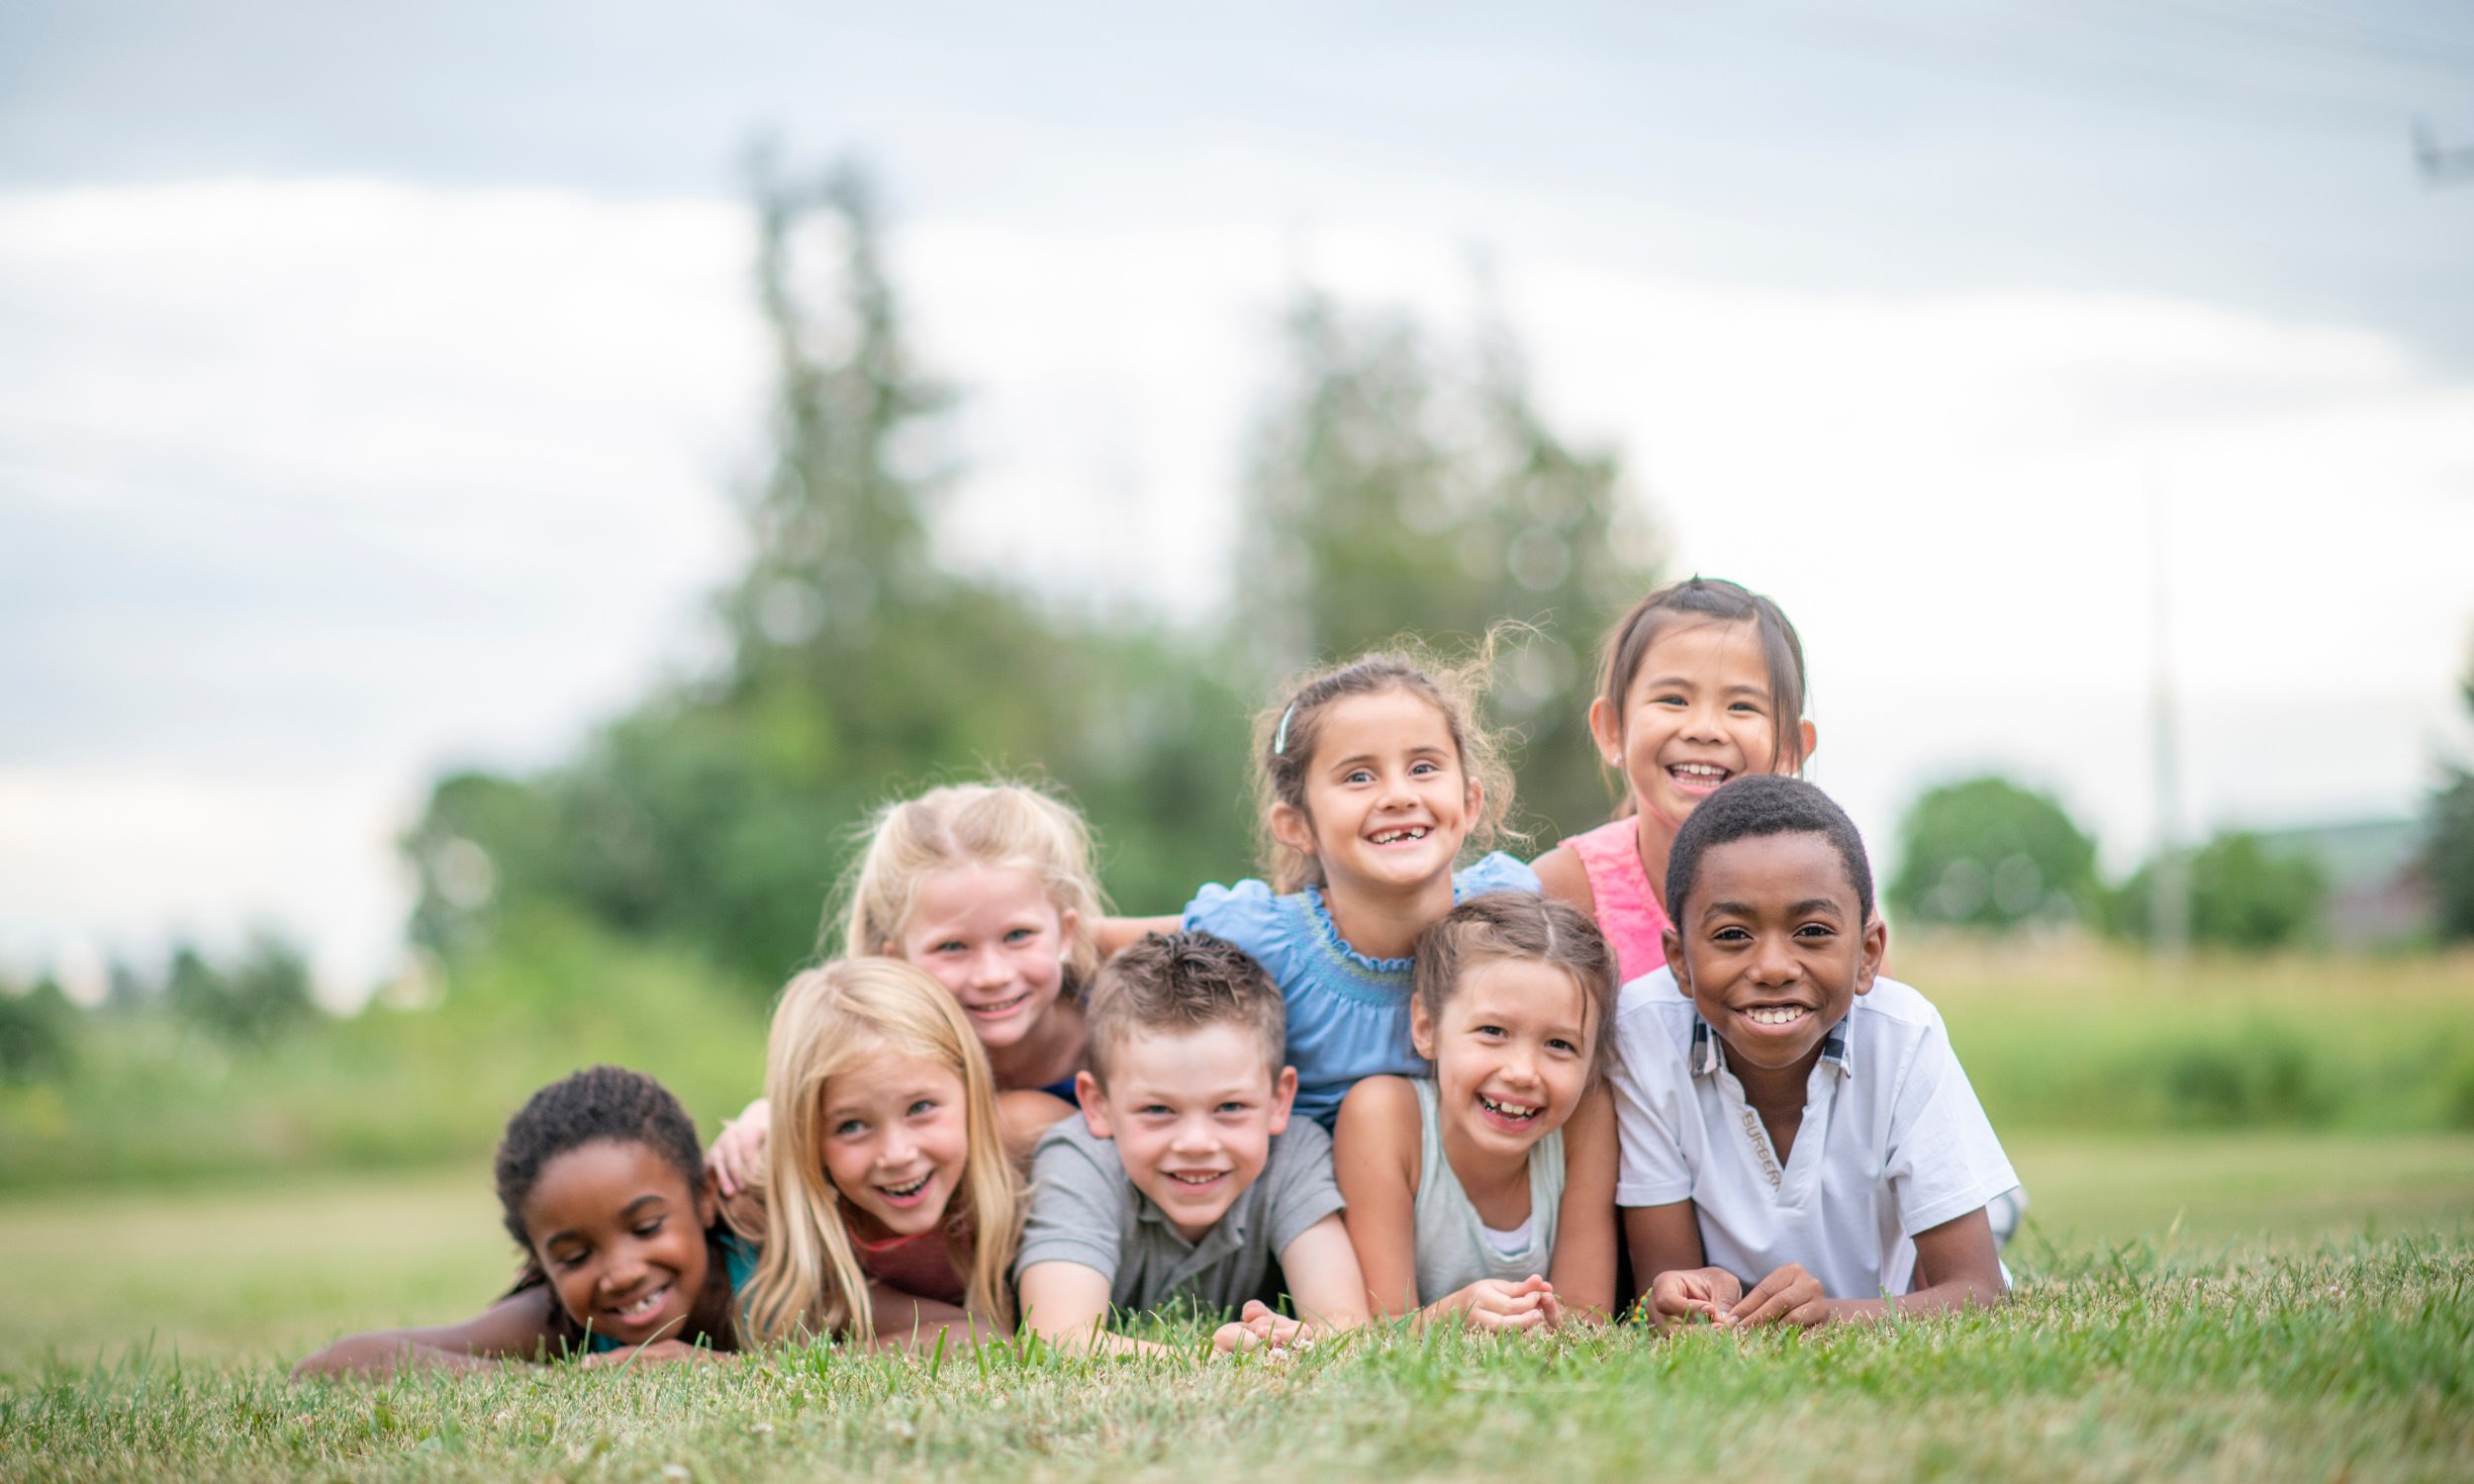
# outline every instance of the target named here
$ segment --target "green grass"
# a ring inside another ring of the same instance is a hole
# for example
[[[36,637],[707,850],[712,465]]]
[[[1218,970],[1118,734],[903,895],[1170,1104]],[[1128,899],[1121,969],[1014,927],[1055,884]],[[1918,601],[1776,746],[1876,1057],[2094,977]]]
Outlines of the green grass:
[[[511,1257],[481,1169],[337,1177],[241,1189],[19,1196],[0,1202],[13,1301],[0,1310],[0,1478],[984,1478],[1016,1481],[1280,1474],[1284,1479],[1527,1477],[1545,1467],[1571,1478],[1936,1477],[2446,1479],[2474,1468],[2474,1138],[2264,1135],[2148,1140],[2031,1138],[2012,1150],[2036,1193],[2037,1229],[2010,1250],[2021,1295],[2007,1310],[1875,1332],[1740,1340],[1703,1331],[1661,1342],[1632,1331],[1547,1345],[1364,1339],[1281,1364],[1092,1365],[1018,1353],[887,1362],[814,1351],[634,1375],[519,1369],[492,1378],[291,1386],[287,1362],[344,1329],[441,1321],[472,1312],[508,1278]]]
[[[2199,1478],[2458,1479],[2474,1466],[2474,1242],[2464,1234],[2275,1253],[2180,1258],[2144,1248],[2051,1262],[2003,1310],[1863,1331],[1737,1336],[1701,1329],[1662,1340],[1629,1330],[1535,1342],[1490,1343],[1453,1334],[1354,1336],[1285,1362],[1083,1362],[1019,1351],[884,1360],[795,1349],[719,1365],[610,1372],[514,1369],[490,1377],[290,1386],[268,1365],[200,1366],[156,1352],[101,1366],[50,1366],[0,1391],[0,1476],[13,1478],[766,1479],[1154,1480],[1201,1477],[1681,1479]]]

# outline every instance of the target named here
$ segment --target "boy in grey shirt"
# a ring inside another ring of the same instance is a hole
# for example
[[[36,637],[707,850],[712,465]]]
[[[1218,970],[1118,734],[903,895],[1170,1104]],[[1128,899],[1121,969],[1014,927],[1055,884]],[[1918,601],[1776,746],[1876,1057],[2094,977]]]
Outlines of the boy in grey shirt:
[[[1221,1351],[1278,1344],[1364,1322],[1364,1282],[1344,1227],[1328,1136],[1310,1120],[1289,1121],[1297,1074],[1283,1063],[1285,1007],[1278,990],[1243,951],[1203,933],[1149,936],[1108,963],[1093,987],[1088,1015],[1090,1068],[1076,1077],[1082,1113],[1051,1128],[1034,1151],[1029,1217],[1015,1262],[1024,1326],[1062,1347],[1129,1353],[1160,1348],[1100,1330],[1110,1308],[1140,1312],[1182,1295],[1207,1309],[1241,1311],[1213,1337]],[[1277,1260],[1299,1318],[1282,1318],[1258,1299]]]

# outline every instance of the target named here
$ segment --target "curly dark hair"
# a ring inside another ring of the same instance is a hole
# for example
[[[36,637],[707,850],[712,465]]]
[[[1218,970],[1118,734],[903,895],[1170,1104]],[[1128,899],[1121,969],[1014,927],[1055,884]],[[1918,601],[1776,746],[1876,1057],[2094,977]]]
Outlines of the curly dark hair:
[[[604,1065],[579,1070],[536,1091],[509,1121],[495,1157],[496,1185],[506,1228],[525,1256],[510,1295],[549,1285],[521,1215],[544,1168],[563,1154],[597,1142],[633,1143],[650,1148],[676,1169],[691,1192],[703,1188],[702,1147],[694,1123],[674,1095],[658,1079],[631,1069]],[[552,1292],[548,1298],[551,1328],[572,1345],[581,1345],[585,1336]],[[728,1283],[718,1227],[708,1230],[709,1285]],[[716,1348],[733,1348],[733,1336],[707,1336]]]
[[[1267,1065],[1277,1071],[1285,1053],[1285,1007],[1282,994],[1256,960],[1237,946],[1208,933],[1183,930],[1166,934],[1153,933],[1116,955],[1102,968],[1093,987],[1087,1025],[1089,1063],[1094,1076],[1105,1085],[1113,1056],[1127,1037],[1138,1032],[1189,1033],[1212,1024],[1231,1023],[1254,1033],[1263,1043]]]
[[[1467,973],[1485,964],[1507,961],[1540,962],[1565,972],[1581,991],[1588,1012],[1589,1066],[1592,1084],[1602,1072],[1613,1044],[1612,1023],[1619,983],[1616,956],[1589,915],[1568,904],[1530,892],[1507,890],[1484,893],[1461,902],[1420,936],[1413,955],[1412,989],[1430,1021],[1440,1026],[1445,1005]]]
[[[1680,926],[1684,921],[1687,899],[1704,854],[1712,848],[1741,840],[1786,834],[1816,834],[1827,840],[1841,858],[1857,898],[1859,923],[1869,920],[1874,906],[1873,881],[1861,837],[1848,814],[1818,787],[1794,778],[1755,774],[1732,779],[1699,804],[1679,828],[1670,853],[1665,886],[1670,918]]]

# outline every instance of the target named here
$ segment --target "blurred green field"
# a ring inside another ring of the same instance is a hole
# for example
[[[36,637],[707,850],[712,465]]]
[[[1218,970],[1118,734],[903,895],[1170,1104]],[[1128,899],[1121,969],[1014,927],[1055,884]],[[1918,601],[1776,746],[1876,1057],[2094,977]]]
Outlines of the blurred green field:
[[[709,1134],[759,1089],[768,992],[686,955],[620,940],[572,920],[546,915],[506,931],[497,950],[452,972],[441,1003],[422,1010],[380,1006],[247,1054],[161,1017],[88,1017],[71,1076],[0,1089],[0,1191],[213,1182],[306,1172],[428,1168],[486,1159],[507,1116],[532,1088],[592,1061],[616,1061],[662,1076]],[[2474,1133],[2474,956],[2205,958],[2169,970],[2109,945],[2081,940],[1983,942],[1893,937],[1890,969],[1942,1006],[1963,1064],[2003,1137],[2259,1132]]]

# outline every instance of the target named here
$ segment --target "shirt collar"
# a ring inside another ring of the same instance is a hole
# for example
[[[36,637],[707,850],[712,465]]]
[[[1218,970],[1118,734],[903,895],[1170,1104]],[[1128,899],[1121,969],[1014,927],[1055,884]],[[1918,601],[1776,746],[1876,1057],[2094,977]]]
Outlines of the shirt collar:
[[[1692,1035],[1687,1060],[1690,1074],[1696,1078],[1714,1074],[1723,1067],[1723,1042],[1696,1010],[1693,1017]],[[1853,1076],[1852,1053],[1849,1030],[1856,1010],[1851,1006],[1849,1012],[1829,1032],[1822,1046],[1819,1065],[1832,1069],[1843,1079]]]
[[[1192,1259],[1214,1259],[1223,1252],[1233,1250],[1243,1243],[1246,1228],[1244,1191],[1199,1242],[1189,1242],[1152,1199],[1129,1180],[1136,1202],[1137,1222],[1155,1225],[1165,1238],[1185,1249]]]

